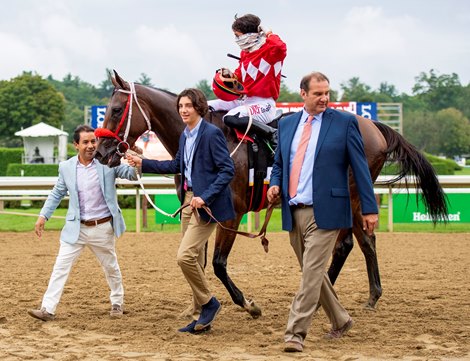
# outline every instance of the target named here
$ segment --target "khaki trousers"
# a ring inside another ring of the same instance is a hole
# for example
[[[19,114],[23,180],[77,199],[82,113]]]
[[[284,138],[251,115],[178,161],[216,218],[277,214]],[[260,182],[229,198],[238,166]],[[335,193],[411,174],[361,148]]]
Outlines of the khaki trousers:
[[[298,259],[302,272],[300,287],[291,305],[285,335],[285,341],[296,341],[303,344],[318,305],[321,304],[334,330],[342,327],[349,319],[349,314],[340,303],[325,270],[330,257],[332,253],[339,230],[331,230],[319,229],[316,224],[312,207],[293,209],[293,229],[289,234],[291,244]]]
[[[212,297],[206,277],[204,268],[205,262],[205,246],[208,239],[216,227],[216,223],[207,223],[203,221],[199,224],[190,207],[186,207],[182,212],[181,222],[183,235],[177,255],[177,263],[181,268],[184,275],[192,290],[193,296],[192,318],[198,320],[202,305],[206,304]],[[193,192],[186,192],[184,203],[189,203],[193,196]]]

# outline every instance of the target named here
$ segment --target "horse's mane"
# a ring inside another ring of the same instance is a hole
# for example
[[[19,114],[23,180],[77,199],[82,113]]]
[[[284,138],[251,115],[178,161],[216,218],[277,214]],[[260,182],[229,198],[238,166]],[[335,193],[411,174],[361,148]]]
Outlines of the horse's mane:
[[[152,89],[163,92],[167,94],[172,96],[177,97],[177,94],[165,89],[152,86],[148,85],[144,85],[139,83],[135,83],[135,84]]]

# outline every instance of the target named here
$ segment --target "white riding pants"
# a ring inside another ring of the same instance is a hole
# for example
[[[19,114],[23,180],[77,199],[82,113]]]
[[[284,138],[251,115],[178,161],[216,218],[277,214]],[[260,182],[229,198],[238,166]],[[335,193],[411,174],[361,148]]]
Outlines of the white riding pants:
[[[274,118],[276,113],[276,102],[271,98],[248,97],[242,100],[227,101],[216,99],[208,101],[208,104],[215,110],[223,110],[228,111],[226,115],[235,115],[239,112],[240,117],[251,115],[253,119],[266,124],[271,122]]]

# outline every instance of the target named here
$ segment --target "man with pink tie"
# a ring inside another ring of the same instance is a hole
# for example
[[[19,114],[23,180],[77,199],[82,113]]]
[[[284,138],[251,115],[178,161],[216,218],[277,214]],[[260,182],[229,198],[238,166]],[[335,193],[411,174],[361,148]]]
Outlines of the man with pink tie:
[[[340,338],[350,330],[353,325],[352,319],[339,301],[326,272],[327,263],[331,255],[340,229],[352,227],[352,215],[349,190],[349,169],[351,168],[359,193],[364,222],[363,226],[371,235],[378,220],[378,211],[373,190],[373,186],[357,121],[354,115],[328,108],[330,90],[328,78],[323,73],[313,72],[303,78],[300,85],[300,94],[304,101],[304,109],[280,121],[278,131],[279,142],[271,175],[268,199],[271,203],[281,196],[283,229],[289,231],[289,238],[302,270],[301,285],[292,303],[285,333],[285,352],[302,352],[305,338],[315,312],[320,303],[331,323],[332,327],[326,338]]]

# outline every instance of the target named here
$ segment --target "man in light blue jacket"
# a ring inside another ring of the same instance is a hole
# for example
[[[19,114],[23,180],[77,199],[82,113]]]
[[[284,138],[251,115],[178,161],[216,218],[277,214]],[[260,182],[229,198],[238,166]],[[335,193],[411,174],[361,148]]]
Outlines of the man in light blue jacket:
[[[66,221],[60,236],[60,249],[51,276],[48,287],[42,301],[41,308],[27,311],[31,316],[44,321],[49,321],[55,319],[55,312],[71,269],[86,245],[94,253],[102,266],[110,289],[111,317],[120,317],[123,313],[123,300],[124,292],[122,282],[122,277],[115,250],[115,239],[125,232],[125,224],[118,203],[115,182],[116,178],[137,179],[135,169],[126,165],[111,168],[102,165],[94,159],[96,140],[94,129],[86,125],[79,125],[74,132],[73,139],[78,155],[71,158],[59,164],[59,178],[47,199],[41,211],[35,226],[35,233],[41,238],[45,223],[51,216],[64,197],[69,194],[69,205],[66,217]]]

